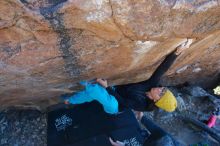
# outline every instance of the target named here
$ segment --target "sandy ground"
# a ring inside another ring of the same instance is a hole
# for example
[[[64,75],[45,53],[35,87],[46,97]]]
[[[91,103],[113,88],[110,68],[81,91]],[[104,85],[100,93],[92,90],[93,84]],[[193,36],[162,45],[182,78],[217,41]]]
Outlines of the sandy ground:
[[[146,112],[145,115],[153,119],[156,123],[162,127],[184,145],[196,144],[198,143],[210,146],[216,146],[220,145],[213,139],[200,129],[196,128],[191,125],[187,124],[183,122],[178,117],[178,115],[186,115],[201,120],[206,120],[209,116],[214,108],[213,100],[210,100],[209,95],[202,89],[198,87],[184,87],[180,89],[175,88],[171,88],[177,97],[178,101],[178,109],[172,113],[168,113],[161,110],[157,110],[153,112]],[[46,146],[47,142],[47,117],[45,113],[42,113],[36,110],[8,109],[0,112],[0,146]],[[220,123],[219,121],[215,128],[218,130],[220,129]]]

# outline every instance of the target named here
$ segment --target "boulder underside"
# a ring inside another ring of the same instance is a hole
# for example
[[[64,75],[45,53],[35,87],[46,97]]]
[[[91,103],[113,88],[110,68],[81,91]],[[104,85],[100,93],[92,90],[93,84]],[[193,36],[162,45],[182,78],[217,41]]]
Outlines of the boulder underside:
[[[41,107],[50,105],[58,102],[58,97],[63,94],[77,91],[77,83],[81,80],[87,80],[99,77],[108,79],[111,85],[132,83],[148,79],[163,60],[165,56],[173,51],[179,46],[185,44],[188,40],[192,40],[192,44],[179,56],[175,62],[163,77],[161,81],[162,85],[176,85],[186,83],[208,86],[218,79],[220,70],[220,0],[140,0],[136,1],[130,0],[5,0],[0,2],[0,102],[2,108],[15,105],[28,106],[36,105]]]

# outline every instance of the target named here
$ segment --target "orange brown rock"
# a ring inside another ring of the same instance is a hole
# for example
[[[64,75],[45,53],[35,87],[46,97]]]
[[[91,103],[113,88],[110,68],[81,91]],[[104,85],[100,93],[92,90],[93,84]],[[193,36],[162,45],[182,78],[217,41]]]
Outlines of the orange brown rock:
[[[141,81],[149,78],[167,54],[173,51],[177,47],[190,39],[194,40],[188,49],[181,55],[162,79],[161,83],[164,85],[172,85],[181,84],[186,82],[203,85],[210,83],[218,77],[220,70],[220,5],[218,0],[195,0],[191,1],[183,0],[141,0],[137,1],[127,0],[58,0],[54,1],[48,0],[6,0],[0,2],[0,102],[2,108],[15,105],[30,106],[36,105],[42,107],[59,102],[58,97],[63,94],[77,91],[77,82],[81,80],[86,80],[100,77],[108,79],[112,85],[129,83]]]

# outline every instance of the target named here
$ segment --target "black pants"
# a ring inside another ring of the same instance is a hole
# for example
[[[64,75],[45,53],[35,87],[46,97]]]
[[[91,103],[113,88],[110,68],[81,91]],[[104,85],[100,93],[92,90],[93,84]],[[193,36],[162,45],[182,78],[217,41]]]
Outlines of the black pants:
[[[168,135],[168,133],[154,123],[150,120],[145,117],[143,117],[141,121],[144,126],[148,129],[151,134],[149,138],[146,140],[149,142],[154,141],[166,135]]]
[[[174,146],[179,146],[180,144],[179,142],[175,140],[172,136],[165,131],[154,123],[154,122],[149,119],[145,117],[144,116],[141,120],[141,123],[148,129],[151,134],[150,135],[145,141],[145,145],[149,145],[148,146],[152,144],[153,145],[154,145],[158,142],[157,141],[164,137],[170,137],[165,140],[163,144],[164,146],[168,145],[170,146],[170,144]]]

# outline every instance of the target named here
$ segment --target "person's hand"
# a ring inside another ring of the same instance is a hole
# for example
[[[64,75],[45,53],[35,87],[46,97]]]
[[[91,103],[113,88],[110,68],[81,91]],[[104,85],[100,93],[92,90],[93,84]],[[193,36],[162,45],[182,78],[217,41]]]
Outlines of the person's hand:
[[[178,46],[175,52],[176,55],[180,55],[183,51],[183,50],[187,49],[183,46],[181,45],[179,46]]]
[[[187,39],[187,41],[181,45],[177,47],[177,48],[175,52],[176,55],[180,55],[185,49],[189,48],[193,41],[193,39]]]
[[[139,120],[141,120],[144,115],[144,113],[139,111],[135,111],[136,118]]]
[[[111,142],[112,146],[124,146],[126,145],[122,142],[118,141],[114,142],[111,138],[109,138],[110,142]]]
[[[107,88],[108,86],[107,80],[99,78],[95,80],[97,81],[96,82],[102,86],[102,87]]]

